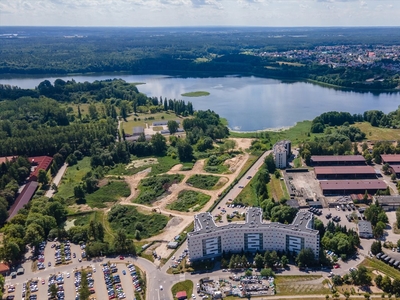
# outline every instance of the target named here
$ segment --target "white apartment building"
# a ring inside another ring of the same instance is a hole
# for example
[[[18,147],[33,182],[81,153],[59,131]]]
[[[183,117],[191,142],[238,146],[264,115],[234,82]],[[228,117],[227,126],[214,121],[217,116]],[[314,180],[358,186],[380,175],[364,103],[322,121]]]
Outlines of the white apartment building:
[[[291,153],[291,142],[288,140],[284,140],[277,142],[273,147],[273,151],[275,162],[276,167],[280,169],[282,169],[286,168],[287,164],[287,159],[290,157]]]
[[[264,223],[262,219],[262,212],[261,208],[252,207],[247,212],[245,223],[233,223],[221,226],[216,225],[210,213],[201,213],[194,216],[194,231],[188,234],[188,252],[190,260],[196,260],[200,259],[220,256],[223,251],[228,252],[237,253],[243,250],[249,252],[264,251],[268,250],[273,251],[288,251],[297,253],[306,248],[311,248],[318,260],[319,252],[319,231],[313,229],[313,214],[306,211],[299,211],[292,224],[288,225],[274,222],[270,223]]]

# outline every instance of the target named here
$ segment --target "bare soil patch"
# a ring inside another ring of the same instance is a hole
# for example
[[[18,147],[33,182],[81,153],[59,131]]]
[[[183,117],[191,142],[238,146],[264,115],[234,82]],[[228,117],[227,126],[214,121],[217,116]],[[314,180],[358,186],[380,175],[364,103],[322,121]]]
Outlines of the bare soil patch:
[[[157,158],[147,158],[145,159],[135,160],[128,164],[125,168],[127,170],[133,168],[131,167],[137,168],[148,165],[158,164],[158,162]]]
[[[242,150],[249,149],[251,145],[251,144],[254,139],[246,138],[230,138],[230,140],[234,140],[236,142],[236,146],[235,150]]]
[[[224,165],[228,166],[230,171],[232,172],[232,173],[236,171],[238,167],[239,166],[241,165],[245,157],[241,154],[238,155],[232,158],[228,159],[224,162]]]

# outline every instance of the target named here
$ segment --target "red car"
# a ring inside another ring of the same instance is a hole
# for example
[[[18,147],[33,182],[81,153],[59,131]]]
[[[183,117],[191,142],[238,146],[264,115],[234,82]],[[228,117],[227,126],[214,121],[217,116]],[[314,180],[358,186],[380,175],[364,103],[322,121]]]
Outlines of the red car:
[[[335,269],[340,268],[340,265],[338,264],[336,264],[333,266]]]
[[[124,260],[124,256],[120,256],[119,258],[120,260]]]

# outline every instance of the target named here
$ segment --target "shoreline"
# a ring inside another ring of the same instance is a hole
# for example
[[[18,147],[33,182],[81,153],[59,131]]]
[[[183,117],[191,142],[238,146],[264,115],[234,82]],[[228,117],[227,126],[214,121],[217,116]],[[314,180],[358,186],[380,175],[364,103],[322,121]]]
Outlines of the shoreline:
[[[280,132],[288,130],[294,127],[299,123],[297,121],[294,125],[290,126],[286,126],[274,128],[268,128],[252,131],[244,131],[234,130],[228,126],[227,126],[230,132],[232,132],[240,134],[252,133],[269,132]],[[311,120],[303,120],[299,122],[309,121]]]

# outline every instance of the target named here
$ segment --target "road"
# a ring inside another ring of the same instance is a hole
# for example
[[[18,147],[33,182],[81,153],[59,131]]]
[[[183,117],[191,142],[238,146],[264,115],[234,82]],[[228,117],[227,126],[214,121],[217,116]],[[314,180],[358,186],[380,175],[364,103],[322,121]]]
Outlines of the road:
[[[49,198],[50,198],[54,195],[55,191],[51,187],[52,184],[54,184],[58,187],[64,174],[67,168],[68,164],[66,163],[64,163],[62,167],[59,170],[53,180],[51,186],[50,184],[50,189],[46,192],[45,196]]]

